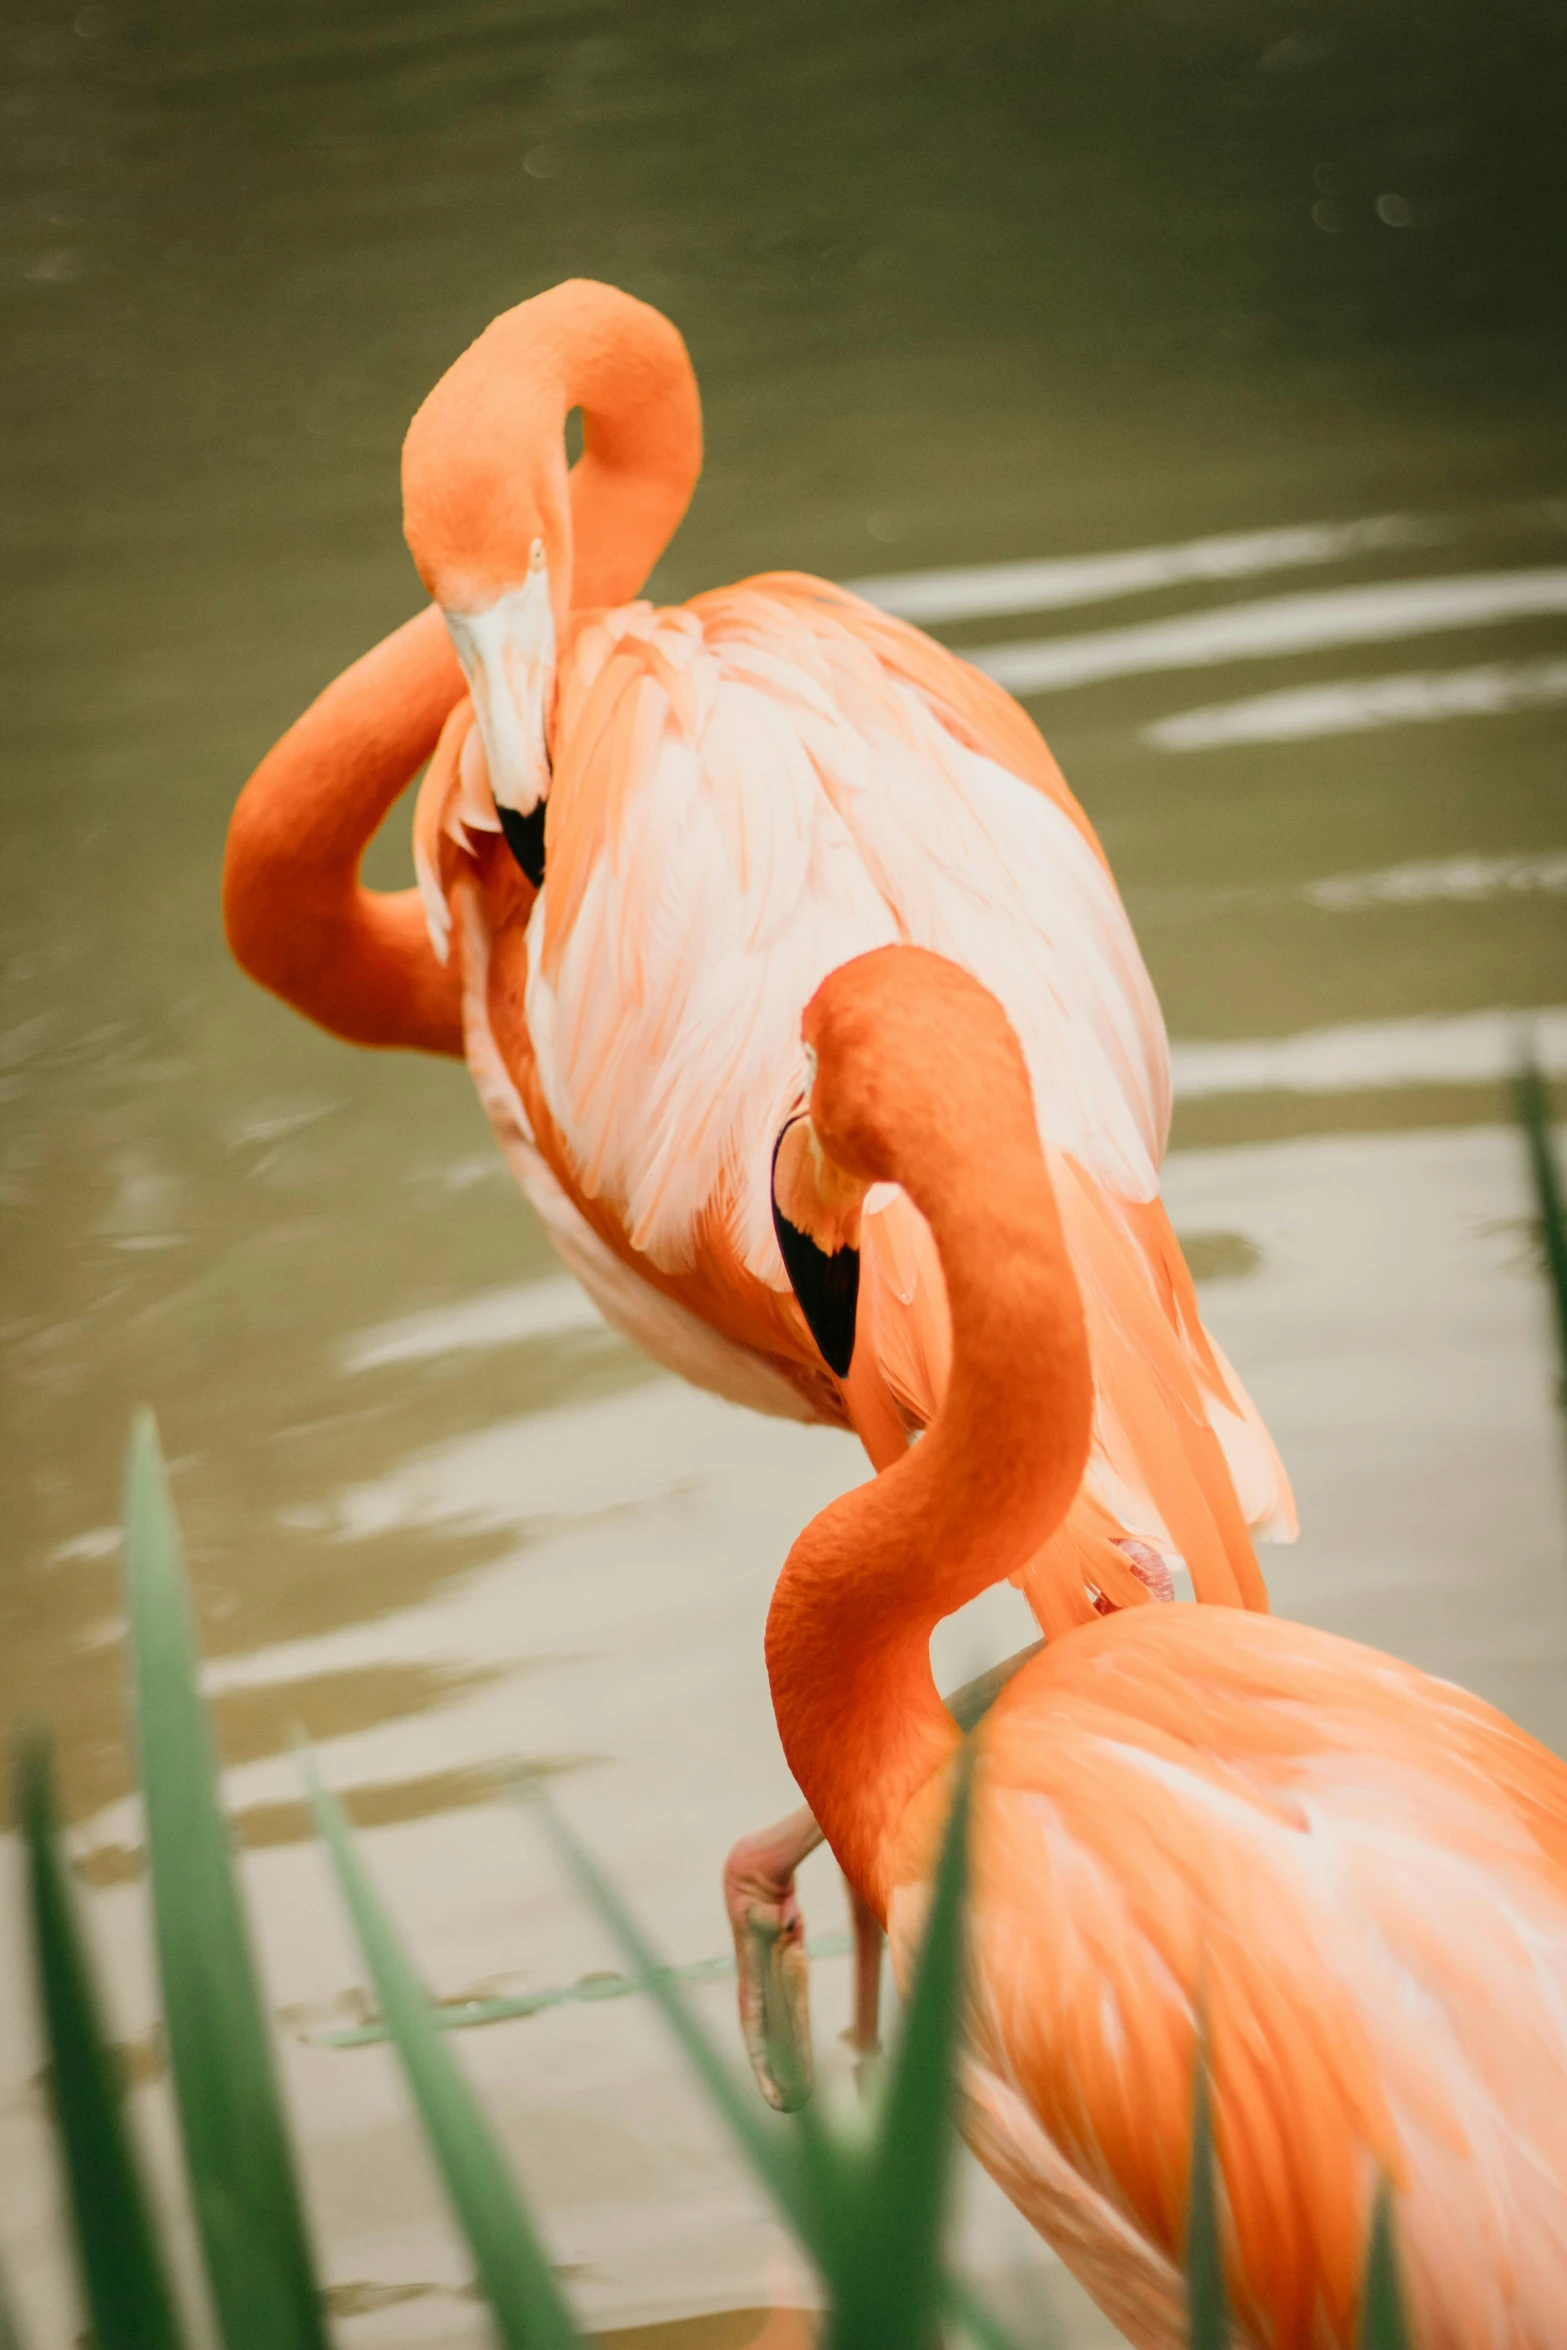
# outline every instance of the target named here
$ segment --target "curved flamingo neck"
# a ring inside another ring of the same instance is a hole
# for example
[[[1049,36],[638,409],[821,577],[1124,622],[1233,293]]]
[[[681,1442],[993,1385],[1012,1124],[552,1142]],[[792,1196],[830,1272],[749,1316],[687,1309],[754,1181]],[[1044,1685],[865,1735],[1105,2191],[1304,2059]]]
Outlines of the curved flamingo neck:
[[[442,378],[413,420],[404,449],[405,529],[421,573],[440,601],[476,605],[527,578],[534,536],[545,540],[558,626],[570,611],[623,602],[635,596],[686,510],[701,468],[701,412],[693,370],[679,333],[658,311],[611,287],[580,279],[556,287],[498,317]],[[583,413],[583,454],[567,477],[563,431],[573,408]]]
[[[1040,1146],[1022,1053],[995,1000],[957,968],[917,949],[890,948],[845,966],[825,983],[807,1014],[806,1035],[819,1054],[811,1117],[830,1159],[865,1180],[900,1182],[930,1223],[946,1279],[953,1331],[952,1369],[943,1406],[929,1432],[905,1459],[822,1511],[792,1549],[769,1611],[766,1654],[780,1733],[792,1772],[850,1879],[884,1918],[895,1836],[909,1800],[955,1751],[959,1735],[931,1679],[927,1644],[936,1622],[1024,1563],[1065,1517],[1087,1464],[1093,1390],[1082,1312]]]
[[[358,1044],[417,1048],[461,1058],[464,1048],[459,969],[436,962],[418,889],[383,894],[361,886],[358,875],[365,848],[395,801],[434,750],[446,718],[465,688],[442,615],[427,608],[336,678],[264,758],[246,784],[231,818],[225,854],[222,907],[231,951],[251,976],[325,1028]]]

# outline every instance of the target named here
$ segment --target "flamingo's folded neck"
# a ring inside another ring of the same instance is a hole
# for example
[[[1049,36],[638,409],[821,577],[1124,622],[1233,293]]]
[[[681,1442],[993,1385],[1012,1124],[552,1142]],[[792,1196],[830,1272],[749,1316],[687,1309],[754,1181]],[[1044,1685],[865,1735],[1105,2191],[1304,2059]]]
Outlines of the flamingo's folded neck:
[[[861,958],[832,974],[806,1012],[806,1035],[819,1057],[812,1121],[831,1160],[863,1181],[900,1181],[930,1223],[945,1275],[953,1327],[952,1373],[938,1420],[907,1458],[824,1510],[791,1551],[768,1618],[767,1655],[776,1712],[789,1764],[852,1881],[884,1911],[891,1843],[906,1803],[950,1754],[958,1736],[930,1677],[928,1642],[935,1623],[1028,1560],[1060,1523],[1081,1481],[1091,1435],[1092,1385],[1081,1306],[1042,1157],[1021,1050],[995,999],[958,968],[918,949],[889,948]]]
[[[608,286],[572,280],[501,315],[449,369],[413,419],[403,452],[404,516],[409,546],[431,593],[446,607],[476,610],[527,582],[536,540],[543,540],[560,634],[570,611],[627,602],[636,594],[684,513],[701,467],[700,409],[693,371],[678,331],[655,310]],[[583,453],[567,477],[564,434],[567,417],[581,409]]]

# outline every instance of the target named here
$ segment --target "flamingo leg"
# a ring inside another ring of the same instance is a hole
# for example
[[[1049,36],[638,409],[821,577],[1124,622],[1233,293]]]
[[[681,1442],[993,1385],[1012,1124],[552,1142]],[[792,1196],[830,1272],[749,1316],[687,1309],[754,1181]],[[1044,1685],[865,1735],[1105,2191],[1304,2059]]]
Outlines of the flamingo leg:
[[[809,1808],[802,1806],[782,1820],[740,1840],[731,1851],[724,1872],[724,1895],[736,1952],[739,2017],[745,2048],[762,2094],[777,2110],[794,2111],[808,2101],[814,2081],[805,1926],[793,1883],[800,1864],[822,1843],[822,1832]],[[846,2038],[856,2057],[856,2078],[863,2087],[880,2052],[879,2019],[884,1933],[874,1913],[846,1878],[854,1940],[854,2016]],[[972,1730],[1016,1672],[1038,1654],[1044,1643],[1036,1641],[956,1690],[944,1701],[961,1729]]]
[[[782,1821],[741,1839],[731,1851],[724,1870],[724,1895],[735,1945],[740,2025],[749,2060],[764,2098],[778,2110],[796,2110],[810,2098],[813,2074],[804,1923],[795,1894],[794,1879],[799,1865],[823,1840],[810,1808],[802,1806]]]
[[[845,2037],[855,2056],[856,2081],[862,2091],[868,2086],[881,2053],[880,2027],[880,1993],[885,1939],[878,1919],[855,1887],[845,1878],[854,1938],[855,1978],[853,2022]]]

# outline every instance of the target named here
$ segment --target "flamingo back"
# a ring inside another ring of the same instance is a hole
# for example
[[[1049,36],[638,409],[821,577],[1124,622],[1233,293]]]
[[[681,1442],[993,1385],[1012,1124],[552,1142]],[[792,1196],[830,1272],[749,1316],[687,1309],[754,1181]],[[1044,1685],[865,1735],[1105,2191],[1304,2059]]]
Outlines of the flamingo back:
[[[1417,2336],[1425,2350],[1548,2350],[1567,2308],[1567,1766],[1478,1700],[1396,1661],[1320,1632],[1226,1610],[1129,1612],[1053,1646],[1004,1692],[986,1726],[974,1866],[973,2132],[976,2149],[1136,2344],[1169,2350],[1184,2339],[1178,2285],[1198,2018],[1207,2024],[1234,2300],[1248,2342],[1274,2350],[1349,2350],[1377,2175],[1391,2179]],[[889,1923],[901,1978],[922,1910],[921,1857],[938,1827],[939,1789],[911,1815]]]

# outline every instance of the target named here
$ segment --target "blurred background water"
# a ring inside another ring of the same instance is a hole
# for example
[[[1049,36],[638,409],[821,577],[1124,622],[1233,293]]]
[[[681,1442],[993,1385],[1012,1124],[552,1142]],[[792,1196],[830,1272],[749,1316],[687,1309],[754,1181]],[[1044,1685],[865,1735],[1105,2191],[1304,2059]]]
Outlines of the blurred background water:
[[[0,1568],[0,1712],[50,1720],[159,2155],[168,2165],[122,1726],[116,1479],[131,1404],[157,1404],[188,1532],[223,1741],[346,2344],[468,2342],[480,2327],[383,2053],[320,2050],[301,2035],[354,2012],[357,1977],[296,1805],[288,1732],[303,1720],[346,1788],[435,1989],[533,1988],[605,1963],[603,1950],[497,1793],[514,1757],[544,1766],[678,1958],[722,1949],[716,1868],[731,1836],[789,1801],[759,1661],[767,1589],[799,1522],[861,1469],[845,1440],[749,1421],[657,1377],[583,1308],[507,1180],[461,1068],[349,1052],[251,989],[225,959],[216,903],[223,825],[244,774],[314,691],[420,601],[399,531],[397,449],[412,408],[495,311],[571,273],[606,277],[666,309],[687,336],[706,403],[708,470],[652,590],[667,599],[764,567],[863,581],[1024,692],[1106,842],[1167,1012],[1179,1094],[1167,1190],[1215,1325],[1276,1428],[1302,1502],[1303,1544],[1265,1560],[1280,1606],[1416,1657],[1567,1743],[1567,1548],[1545,1326],[1500,1080],[1527,1010],[1548,1065],[1567,1074],[1567,506],[1561,12],[1539,0],[1054,0],[395,6],[282,0],[267,10],[16,0],[3,32],[4,889],[4,1558]],[[464,2043],[596,2323],[673,2321],[807,2294],[646,2019],[628,2002],[496,2027]],[[40,2344],[70,2340],[19,1947],[6,1927],[0,2089],[7,2243]],[[1109,2338],[979,2190],[967,2220],[978,2265],[1059,2300],[1083,2342]],[[1002,1600],[942,1637],[953,1670],[1026,1633]],[[762,2321],[718,2314],[658,2339],[722,2350]],[[373,852],[374,879],[409,875],[406,806]],[[846,1984],[821,1967],[817,2030],[830,2047]],[[842,1924],[830,1867],[813,1863],[812,1917]]]

